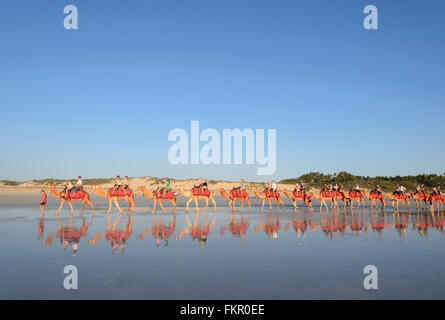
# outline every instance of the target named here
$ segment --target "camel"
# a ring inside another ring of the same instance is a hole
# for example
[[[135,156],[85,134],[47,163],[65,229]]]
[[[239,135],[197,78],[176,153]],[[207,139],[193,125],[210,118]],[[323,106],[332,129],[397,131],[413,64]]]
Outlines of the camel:
[[[383,193],[379,193],[372,191],[368,194],[366,189],[363,189],[363,196],[371,201],[371,204],[370,209],[373,210],[373,206],[375,205],[377,209],[378,208],[376,203],[376,200],[380,201],[381,205],[382,205],[382,209],[384,209],[386,205],[385,201],[385,197]]]
[[[280,196],[281,195],[277,192],[276,191],[276,195],[269,194],[265,195],[267,194],[264,192],[260,194],[255,187],[253,190],[252,190],[256,197],[257,197],[260,199],[262,199],[262,204],[261,211],[263,211],[263,208],[266,200],[268,200],[268,202],[270,207],[270,211],[272,211],[272,208],[270,200],[273,199],[275,199],[277,203],[276,208],[276,210],[279,206],[279,204],[281,204],[284,212],[285,210],[285,208]]]
[[[249,207],[248,211],[250,212],[250,203],[249,196],[247,192],[241,192],[241,193],[234,188],[228,195],[222,187],[218,190],[222,196],[229,199],[229,206],[232,207],[232,210],[235,210],[237,200],[240,200],[241,202],[239,210],[243,207],[245,201],[247,201],[247,203]]]
[[[124,199],[128,202],[129,206],[128,211],[127,209],[127,214],[133,211],[134,209],[134,194],[132,190],[128,188],[125,192],[120,189],[118,189],[116,193],[112,193],[113,189],[113,188],[108,189],[110,190],[104,191],[99,185],[93,187],[94,191],[99,195],[103,197],[105,197],[109,199],[109,205],[108,210],[105,214],[109,215],[112,207],[113,201],[116,206],[122,215],[123,210],[119,207],[118,199]]]
[[[357,201],[358,205],[359,208],[360,206],[360,201],[362,204],[364,210],[365,205],[364,200],[364,196],[363,192],[357,194],[357,192],[353,190],[350,190],[349,193],[347,193],[342,190],[342,191],[339,192],[342,193],[344,198],[348,200],[349,200],[350,206],[351,209],[355,208],[353,207],[354,201]],[[362,189],[365,191],[366,191],[366,189]]]
[[[153,213],[155,212],[157,207],[157,203],[159,202],[159,204],[164,213],[167,213],[162,204],[162,200],[163,201],[169,200],[173,205],[172,213],[174,213],[176,208],[176,195],[173,191],[167,192],[166,192],[164,196],[163,196],[156,191],[150,192],[144,187],[146,186],[140,186],[139,189],[147,198],[153,199],[154,203],[154,206],[152,212]]]
[[[334,197],[327,196],[324,192],[315,190],[316,189],[311,188],[309,193],[315,198],[321,200],[320,208],[320,212],[322,211],[323,205],[326,207],[327,211],[329,211],[329,207],[327,206],[326,201],[331,201],[331,208],[336,205],[334,204],[336,203]]]
[[[445,200],[444,202],[444,197],[443,195],[439,196],[439,195],[428,194],[428,200],[430,203],[431,207],[431,211],[434,212],[434,203],[436,203],[437,210],[442,210]],[[440,209],[439,207],[440,204]]]
[[[59,213],[62,208],[63,208],[65,201],[67,202],[71,209],[71,213],[69,214],[73,215],[73,207],[71,201],[74,200],[82,200],[84,204],[83,210],[78,214],[82,215],[82,214],[86,209],[88,204],[90,205],[94,214],[94,207],[90,199],[89,195],[86,191],[82,190],[75,192],[76,193],[70,192],[70,197],[66,197],[65,191],[59,192],[57,190],[55,185],[54,184],[50,184],[49,186],[54,197],[62,199],[61,202],[59,209],[58,209],[55,214],[57,217]]]
[[[289,192],[289,191],[285,189],[283,192],[289,198],[293,200],[294,211],[296,211],[298,209],[297,202],[299,201],[303,201],[303,209],[305,205],[307,203],[308,203],[308,207],[311,208],[312,208],[312,195],[308,195],[307,193],[303,193]]]
[[[196,213],[198,213],[199,209],[198,208],[198,200],[203,199],[205,200],[206,204],[206,206],[202,209],[202,213],[206,211],[208,207],[209,200],[213,203],[215,212],[216,212],[216,203],[210,190],[208,190],[208,194],[204,195],[196,194],[192,190],[196,188],[193,188],[188,192],[184,190],[185,189],[181,186],[180,185],[179,190],[180,194],[184,196],[189,198],[186,205],[186,212],[188,212],[188,207],[191,201],[195,202],[196,209]]]
[[[419,209],[419,205],[420,203],[420,207],[423,211],[423,203],[421,202],[424,202],[426,207],[428,206],[427,202],[429,199],[429,195],[426,193],[414,192],[416,193],[413,192],[409,193],[409,196],[416,201],[416,205],[417,209]]]
[[[410,202],[408,196],[405,195],[405,196],[401,198],[395,194],[385,193],[385,195],[388,199],[392,200],[392,205],[398,212],[399,208],[399,204],[400,202],[403,208],[404,202],[408,203],[407,204],[408,208],[409,211],[410,207]],[[397,204],[397,208],[394,204],[395,201]]]

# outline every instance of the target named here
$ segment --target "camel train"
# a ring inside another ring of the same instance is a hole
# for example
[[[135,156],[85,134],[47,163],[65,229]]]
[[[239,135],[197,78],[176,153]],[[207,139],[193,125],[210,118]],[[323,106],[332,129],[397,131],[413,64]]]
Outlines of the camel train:
[[[442,210],[445,203],[444,196],[439,193],[413,192],[404,194],[378,192],[374,190],[370,192],[364,188],[359,191],[352,189],[348,192],[342,189],[337,191],[321,190],[311,188],[308,192],[300,190],[283,190],[284,195],[291,200],[295,212],[299,208],[297,203],[301,201],[303,209],[306,205],[311,211],[313,199],[320,199],[320,211],[335,210],[339,207],[338,203],[342,201],[344,209],[364,208],[366,199],[370,200],[370,209],[386,209],[386,200],[390,200],[394,209],[398,211],[406,205],[410,211],[410,199],[415,200],[417,209],[427,210],[429,205],[432,212],[436,209]],[[139,186],[138,190],[146,197],[153,200],[152,214],[157,210],[158,204],[164,214],[168,212],[163,203],[170,202],[172,206],[167,208],[175,212],[177,204],[177,196],[180,195],[187,198],[185,211],[188,212],[190,203],[194,201],[196,213],[199,213],[199,200],[204,200],[205,205],[200,212],[204,213],[208,208],[209,202],[213,203],[213,208],[216,212],[216,203],[212,193],[205,183],[205,189],[201,185],[195,186],[187,191],[180,185],[177,192],[163,188],[150,191],[144,186]],[[128,204],[127,214],[132,213],[135,206],[133,190],[126,185],[122,187],[116,185],[105,190],[98,185],[91,187],[97,195],[108,198],[108,208],[105,214],[109,215],[114,204],[122,215],[123,211],[119,204],[119,200],[125,200]],[[61,199],[60,205],[56,213],[57,217],[66,202],[71,210],[70,214],[73,215],[72,201],[81,200],[84,205],[80,215],[86,210],[89,204],[94,213],[95,208],[91,201],[89,193],[84,190],[68,190],[57,191],[55,184],[48,185],[54,197]],[[242,210],[246,202],[250,213],[251,208],[251,199],[247,190],[243,187],[235,187],[226,192],[223,188],[217,189],[221,196],[229,200],[228,205],[234,212],[236,208],[236,202],[241,201],[238,210]],[[269,205],[270,211],[277,210],[281,206],[284,212],[285,207],[280,194],[275,187],[272,191],[268,186],[261,192],[254,187],[251,191],[256,198],[262,200],[260,211],[263,211],[266,200]],[[276,201],[276,205],[272,207],[272,201]]]

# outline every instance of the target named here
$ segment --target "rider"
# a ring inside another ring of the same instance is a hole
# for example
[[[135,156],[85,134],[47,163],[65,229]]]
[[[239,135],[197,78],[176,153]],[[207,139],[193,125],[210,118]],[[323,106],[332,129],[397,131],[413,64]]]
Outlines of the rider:
[[[357,194],[361,194],[360,187],[357,183],[354,188],[354,189]]]
[[[300,191],[301,193],[305,193],[305,187],[303,182],[301,182],[300,187]]]
[[[381,188],[379,185],[377,185],[375,190],[377,194],[381,194],[382,193]]]
[[[117,175],[115,181],[114,187],[113,189],[113,193],[117,191],[117,189],[121,189],[122,183],[121,179],[119,175]]]
[[[70,193],[74,187],[71,182],[71,180],[68,180],[68,182],[66,186],[65,187],[65,197],[69,196]]]
[[[400,191],[402,195],[405,195],[406,188],[402,185],[400,185]]]
[[[165,188],[164,187],[162,196],[165,196],[165,193],[171,191],[171,184],[170,180],[167,180],[167,182]]]
[[[126,190],[129,188],[128,181],[128,176],[125,176],[122,183],[123,185],[123,189]]]
[[[208,190],[208,183],[206,179],[204,178],[202,178],[201,189],[204,190]]]
[[[272,180],[271,187],[273,193],[275,196],[275,194],[277,190],[277,186],[274,180]]]
[[[301,189],[299,184],[297,183],[294,188],[294,190],[296,193],[300,193],[300,191]]]
[[[82,184],[81,176],[78,176],[78,179],[73,189],[73,193],[74,192],[80,191],[83,187],[83,182]]]
[[[394,190],[393,195],[396,194],[400,197],[401,193],[401,189],[399,184],[396,184],[395,191]]]

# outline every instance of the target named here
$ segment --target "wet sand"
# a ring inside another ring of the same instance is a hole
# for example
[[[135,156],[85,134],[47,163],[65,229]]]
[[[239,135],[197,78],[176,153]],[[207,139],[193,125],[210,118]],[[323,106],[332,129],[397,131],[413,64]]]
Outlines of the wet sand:
[[[2,255],[0,266],[1,299],[23,298],[28,299],[287,299],[431,299],[445,299],[445,263],[443,213],[434,215],[429,214],[403,213],[393,215],[393,210],[369,212],[369,208],[346,213],[342,211],[319,213],[318,201],[314,201],[314,211],[304,209],[294,213],[290,200],[286,199],[287,212],[259,212],[260,201],[254,198],[251,213],[244,209],[233,214],[227,206],[227,199],[217,196],[216,216],[211,206],[205,214],[184,213],[185,197],[179,196],[176,214],[151,213],[152,200],[136,194],[134,215],[120,215],[116,209],[112,210],[109,226],[106,214],[107,200],[93,194],[92,199],[97,209],[94,215],[90,209],[79,215],[81,204],[73,202],[76,209],[72,219],[66,206],[58,219],[53,215],[60,201],[48,194],[48,212],[42,219],[38,205],[40,194],[0,194],[0,251]],[[379,290],[365,290],[363,286],[363,268],[370,263],[378,267],[379,273]],[[79,270],[79,289],[75,291],[63,289],[63,267],[74,264]]]

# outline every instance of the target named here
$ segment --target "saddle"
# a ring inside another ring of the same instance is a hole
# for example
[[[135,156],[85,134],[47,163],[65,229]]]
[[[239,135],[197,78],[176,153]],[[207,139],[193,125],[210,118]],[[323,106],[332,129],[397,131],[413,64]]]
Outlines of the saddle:
[[[155,190],[154,193],[155,197],[159,199],[173,199],[175,195],[173,191],[169,191],[162,193],[158,190]]]
[[[78,191],[75,191],[77,192],[72,191],[65,195],[65,199],[69,199],[73,200],[82,199],[84,197],[85,193],[86,192],[82,189]]]
[[[272,192],[274,191],[269,192],[267,188],[264,191],[265,196],[266,194],[266,198],[275,198],[279,199],[280,197],[280,196],[279,192]]]
[[[209,197],[210,196],[210,192],[207,188],[207,190],[201,190],[203,189],[193,187],[192,190],[193,197],[194,196],[205,196]]]
[[[244,198],[248,198],[246,197],[248,196],[246,191],[238,191],[238,189],[235,189],[235,188],[231,190],[231,193],[232,197]]]
[[[354,197],[355,198],[360,197],[358,198],[363,198],[363,194],[360,191],[358,192],[354,190],[351,190],[349,193],[350,197]]]
[[[129,188],[125,190],[120,189],[120,188],[115,191],[114,192],[114,188],[110,188],[109,191],[110,196],[114,196],[121,197],[131,196],[133,192],[131,192],[133,191]]]

